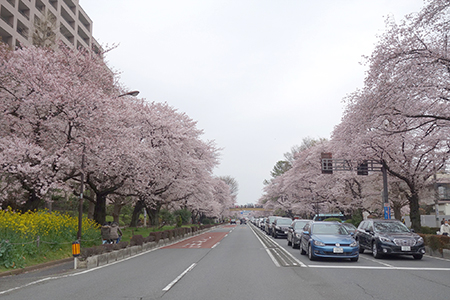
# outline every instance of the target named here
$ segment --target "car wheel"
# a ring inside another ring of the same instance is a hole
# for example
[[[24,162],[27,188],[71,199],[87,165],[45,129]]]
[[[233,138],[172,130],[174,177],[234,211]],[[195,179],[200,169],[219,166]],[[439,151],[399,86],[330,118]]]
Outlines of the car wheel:
[[[308,258],[312,261],[316,260],[315,259],[315,256],[314,255],[310,244],[309,243],[308,250]]]
[[[381,254],[379,253],[375,240],[372,244],[372,253],[373,257],[379,259],[377,258],[381,258]]]
[[[303,255],[307,254],[305,253],[307,252],[303,249],[301,241],[300,242],[299,246],[300,250],[300,254]]]
[[[353,262],[357,262],[359,258],[359,256],[349,259]]]
[[[421,254],[414,254],[413,257],[415,260],[419,260],[423,258],[423,255]]]
[[[287,240],[287,244],[288,246],[292,246],[293,244],[288,238]]]
[[[362,253],[360,254],[364,253],[364,248],[360,245],[359,249],[359,253]]]

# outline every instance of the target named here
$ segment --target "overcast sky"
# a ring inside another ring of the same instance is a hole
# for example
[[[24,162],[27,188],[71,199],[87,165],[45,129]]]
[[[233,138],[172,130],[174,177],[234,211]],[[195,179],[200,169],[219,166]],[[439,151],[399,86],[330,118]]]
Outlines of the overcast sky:
[[[263,179],[269,179],[272,168],[295,145],[300,145],[304,137],[329,138],[334,126],[340,122],[343,110],[342,98],[362,86],[366,67],[361,64],[363,55],[370,55],[377,40],[376,36],[384,31],[386,16],[393,15],[398,23],[408,13],[420,11],[424,0],[207,0],[202,1],[180,0],[80,0],[80,4],[93,21],[93,35],[101,45],[119,45],[106,56],[109,66],[121,73],[120,81],[130,90],[140,90],[139,96],[149,101],[165,102],[198,122],[197,127],[204,130],[204,140],[215,140],[218,147],[222,148],[220,166],[214,171],[217,176],[230,175],[239,183],[238,204],[255,203],[262,196]]]

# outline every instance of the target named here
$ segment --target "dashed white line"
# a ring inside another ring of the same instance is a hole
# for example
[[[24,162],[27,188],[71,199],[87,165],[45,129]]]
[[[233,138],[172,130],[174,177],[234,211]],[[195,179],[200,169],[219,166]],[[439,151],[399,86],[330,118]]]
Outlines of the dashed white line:
[[[176,278],[168,285],[161,291],[166,292],[172,288],[183,276],[194,268],[194,267],[198,264],[194,263],[189,267],[182,273]]]

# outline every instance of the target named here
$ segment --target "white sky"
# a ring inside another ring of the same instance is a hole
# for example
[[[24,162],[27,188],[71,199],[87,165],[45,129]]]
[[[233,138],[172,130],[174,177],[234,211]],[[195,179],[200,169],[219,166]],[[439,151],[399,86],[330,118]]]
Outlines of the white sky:
[[[218,147],[222,148],[220,166],[214,171],[217,176],[229,175],[236,179],[239,185],[238,204],[256,203],[262,194],[263,180],[270,178],[270,172],[277,161],[284,159],[283,154],[290,151],[292,146],[301,144],[303,137],[328,138],[333,129],[340,121],[343,109],[342,98],[362,86],[366,66],[361,65],[363,55],[370,55],[377,40],[375,35],[383,33],[385,17],[392,14],[398,22],[406,14],[419,11],[424,0],[180,0],[80,0],[80,5],[94,22],[93,35],[101,45],[119,44],[118,48],[106,55],[110,67],[121,72],[121,82],[131,90],[140,90],[139,96],[150,101],[165,102],[198,122],[197,127],[204,130],[204,140],[215,140]]]

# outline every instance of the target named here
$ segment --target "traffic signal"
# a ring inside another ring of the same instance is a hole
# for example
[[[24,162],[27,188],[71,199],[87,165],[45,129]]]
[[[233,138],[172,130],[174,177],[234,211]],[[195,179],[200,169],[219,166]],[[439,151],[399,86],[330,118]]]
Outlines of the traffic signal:
[[[322,164],[321,171],[322,169],[322,174],[333,174],[333,168],[332,153],[321,153],[321,160]]]
[[[358,165],[357,170],[357,175],[368,175],[368,162],[366,161],[364,161]]]

